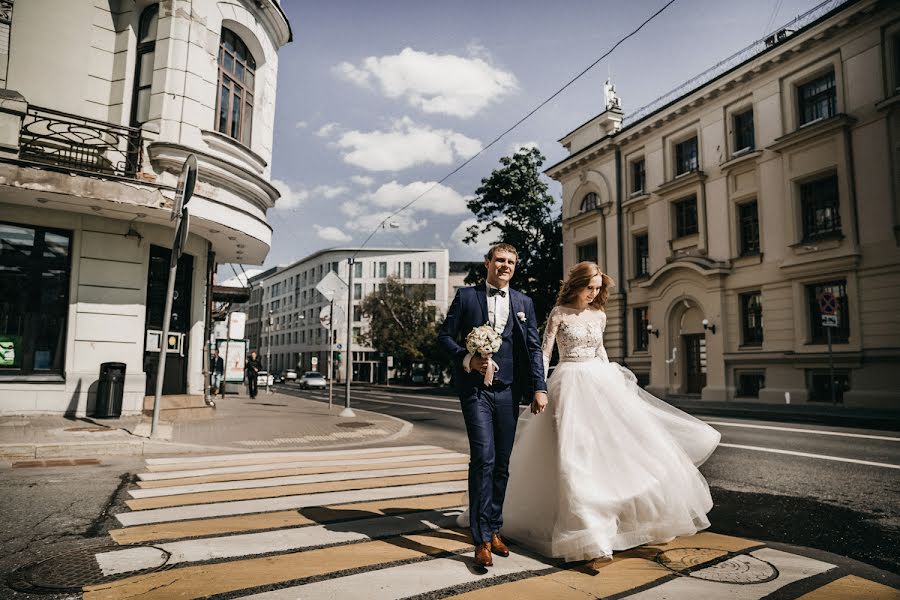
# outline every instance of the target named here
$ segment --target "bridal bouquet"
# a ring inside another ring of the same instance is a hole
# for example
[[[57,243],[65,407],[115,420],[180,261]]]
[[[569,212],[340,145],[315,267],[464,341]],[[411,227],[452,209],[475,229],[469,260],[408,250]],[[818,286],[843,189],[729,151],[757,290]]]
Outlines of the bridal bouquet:
[[[491,358],[492,354],[498,351],[502,343],[502,338],[490,324],[486,324],[474,328],[466,337],[466,347],[468,351],[473,354],[478,354],[485,358],[489,359],[487,368],[484,379],[485,386],[492,384],[495,371],[498,367]]]

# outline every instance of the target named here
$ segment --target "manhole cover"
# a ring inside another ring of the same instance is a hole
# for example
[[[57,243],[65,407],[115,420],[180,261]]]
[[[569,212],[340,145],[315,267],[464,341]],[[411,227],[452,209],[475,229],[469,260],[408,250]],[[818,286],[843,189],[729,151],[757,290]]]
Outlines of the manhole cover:
[[[656,556],[656,562],[681,575],[708,581],[736,584],[760,584],[776,579],[779,574],[776,566],[748,554],[737,554],[710,548],[680,548],[661,552]]]
[[[352,422],[338,423],[336,427],[340,427],[354,429],[370,427],[374,424],[370,422],[360,421],[354,421]]]
[[[166,550],[152,546],[93,546],[74,550],[47,558],[18,568],[9,575],[8,584],[19,591],[56,593],[81,591],[84,586],[103,584],[120,579],[148,573],[163,569],[171,555]]]

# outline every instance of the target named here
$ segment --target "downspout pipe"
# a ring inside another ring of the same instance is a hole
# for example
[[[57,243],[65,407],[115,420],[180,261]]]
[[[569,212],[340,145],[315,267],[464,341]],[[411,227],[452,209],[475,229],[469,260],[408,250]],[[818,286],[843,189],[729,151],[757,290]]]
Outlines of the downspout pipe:
[[[628,347],[628,329],[627,320],[628,308],[624,253],[625,249],[624,234],[624,220],[622,208],[623,202],[623,191],[622,156],[620,147],[616,145],[615,156],[616,178],[616,216],[618,261],[618,281],[621,297],[621,313],[620,317],[621,327],[622,353],[621,365],[627,366]]]

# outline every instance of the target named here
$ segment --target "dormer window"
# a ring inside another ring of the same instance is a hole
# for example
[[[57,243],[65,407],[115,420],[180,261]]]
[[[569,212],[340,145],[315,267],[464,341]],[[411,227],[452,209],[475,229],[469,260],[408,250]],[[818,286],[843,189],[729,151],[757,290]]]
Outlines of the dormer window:
[[[217,117],[216,130],[250,147],[251,133],[256,63],[245,43],[233,31],[223,28],[221,37],[218,60],[219,68],[219,78],[217,106],[216,113]]]
[[[581,203],[579,212],[584,213],[596,210],[598,203],[598,198],[596,193],[590,192],[584,196]]]

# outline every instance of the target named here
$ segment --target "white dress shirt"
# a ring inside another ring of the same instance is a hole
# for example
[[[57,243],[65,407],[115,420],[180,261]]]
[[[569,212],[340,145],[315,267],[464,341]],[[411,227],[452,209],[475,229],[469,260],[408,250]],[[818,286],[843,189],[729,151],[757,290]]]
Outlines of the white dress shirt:
[[[501,336],[508,322],[510,310],[510,298],[508,285],[502,288],[496,288],[486,282],[486,288],[488,315],[488,322]],[[463,360],[463,367],[466,372],[470,372],[470,361],[473,356],[473,353],[468,353]],[[490,296],[490,289],[500,289],[505,292],[505,295],[497,294]]]

